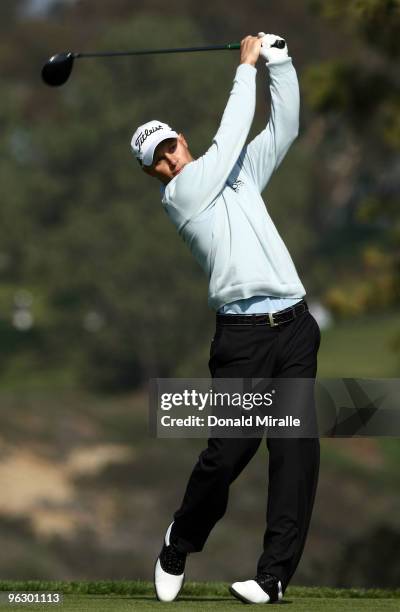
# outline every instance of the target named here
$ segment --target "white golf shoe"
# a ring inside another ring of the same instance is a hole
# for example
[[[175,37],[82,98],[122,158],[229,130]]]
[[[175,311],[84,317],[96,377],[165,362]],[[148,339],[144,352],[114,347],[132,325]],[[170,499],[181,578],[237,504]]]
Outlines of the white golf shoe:
[[[281,581],[271,574],[258,574],[254,580],[249,580],[242,582],[237,582],[233,583],[229,590],[236,598],[246,603],[260,604],[267,603],[275,603],[281,601],[283,597]]]
[[[164,602],[170,602],[176,599],[184,583],[184,571],[187,553],[182,553],[176,549],[173,543],[170,543],[170,535],[173,523],[167,529],[164,541],[163,547],[157,560],[154,573],[154,582],[157,599]]]

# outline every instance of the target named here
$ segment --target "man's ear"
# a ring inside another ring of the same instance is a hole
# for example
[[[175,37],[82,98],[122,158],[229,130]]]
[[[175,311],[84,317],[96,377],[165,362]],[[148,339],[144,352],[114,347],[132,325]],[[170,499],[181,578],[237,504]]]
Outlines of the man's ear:
[[[179,141],[187,148],[189,148],[188,145],[188,144],[183,134],[181,132],[178,136]]]

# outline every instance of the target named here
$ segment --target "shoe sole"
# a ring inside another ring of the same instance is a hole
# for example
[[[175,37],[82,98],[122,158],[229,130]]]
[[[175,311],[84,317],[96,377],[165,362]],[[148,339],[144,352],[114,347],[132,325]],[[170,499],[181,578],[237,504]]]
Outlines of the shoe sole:
[[[258,605],[242,596],[241,594],[236,591],[231,587],[229,587],[229,591],[232,595],[243,603],[247,604],[251,604]],[[278,600],[274,601],[271,601],[267,602],[266,601],[264,605],[275,604],[279,604],[282,602]]]

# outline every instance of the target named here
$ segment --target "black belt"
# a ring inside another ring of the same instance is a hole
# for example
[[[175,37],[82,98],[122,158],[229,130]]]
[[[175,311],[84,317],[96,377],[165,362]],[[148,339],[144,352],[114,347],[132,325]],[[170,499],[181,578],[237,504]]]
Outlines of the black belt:
[[[217,325],[248,325],[252,326],[259,325],[267,325],[273,327],[290,322],[308,310],[308,306],[305,300],[303,299],[295,305],[274,313],[252,314],[247,315],[225,314],[217,313]]]

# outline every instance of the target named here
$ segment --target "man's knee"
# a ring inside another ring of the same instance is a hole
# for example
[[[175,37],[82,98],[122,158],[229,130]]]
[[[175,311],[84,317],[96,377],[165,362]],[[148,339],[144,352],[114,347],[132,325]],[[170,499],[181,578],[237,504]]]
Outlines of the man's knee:
[[[202,470],[209,473],[217,474],[222,478],[226,477],[230,479],[242,469],[249,461],[253,456],[259,445],[260,441],[256,439],[248,439],[245,444],[240,440],[232,440],[232,444],[227,445],[223,445],[219,448],[207,448],[200,454],[199,461]]]
[[[229,478],[234,468],[235,462],[233,458],[221,453],[212,453],[207,449],[201,453],[199,459],[199,466],[202,471],[210,475],[217,475],[221,478]]]
[[[308,458],[315,460],[319,459],[320,446],[318,438],[270,438],[266,440],[270,456],[270,461],[286,462],[290,461],[303,463]]]

